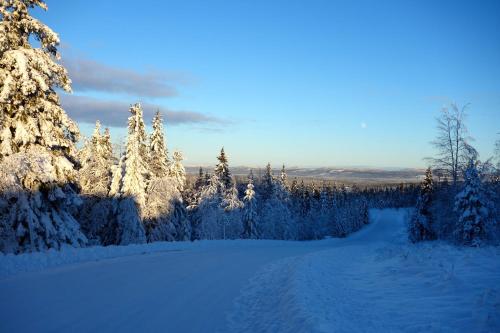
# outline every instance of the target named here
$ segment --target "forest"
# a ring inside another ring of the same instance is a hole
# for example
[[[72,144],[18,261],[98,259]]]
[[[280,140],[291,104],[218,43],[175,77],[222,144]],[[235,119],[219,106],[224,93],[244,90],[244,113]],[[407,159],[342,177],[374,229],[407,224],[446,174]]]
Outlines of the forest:
[[[288,179],[285,167],[275,176],[269,163],[262,177],[256,178],[250,170],[246,181],[237,183],[231,173],[228,156],[222,147],[212,170],[201,170],[193,183],[187,183],[182,151],[168,153],[162,115],[159,111],[152,120],[152,133],[147,133],[141,104],[130,105],[126,148],[120,157],[113,152],[109,129],[102,130],[98,119],[92,135],[84,140],[79,150],[78,143],[81,139],[78,124],[70,118],[60,104],[60,91],[71,92],[71,81],[65,68],[58,60],[59,37],[48,27],[31,16],[28,10],[36,5],[45,7],[42,1],[15,1],[1,7],[0,48],[0,251],[6,253],[41,251],[52,248],[117,245],[163,241],[191,241],[203,239],[234,239],[241,238],[295,240],[311,240],[329,237],[344,237],[368,224],[369,209],[389,207],[415,207],[408,229],[409,239],[414,242],[439,239],[470,246],[499,241],[500,191],[500,140],[496,145],[496,156],[481,163],[467,131],[465,117],[467,108],[452,104],[439,115],[436,140],[432,143],[437,155],[427,160],[429,167],[421,185],[407,184],[396,186],[358,188],[321,180],[306,184],[300,179]],[[40,44],[34,46],[33,36]]]

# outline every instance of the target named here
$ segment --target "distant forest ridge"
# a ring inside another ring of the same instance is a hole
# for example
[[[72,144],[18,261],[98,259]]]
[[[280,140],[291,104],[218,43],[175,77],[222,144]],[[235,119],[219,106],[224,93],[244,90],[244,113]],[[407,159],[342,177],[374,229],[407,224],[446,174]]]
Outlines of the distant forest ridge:
[[[286,169],[289,179],[296,177],[305,178],[309,178],[312,180],[324,180],[342,183],[371,184],[413,183],[420,182],[423,178],[426,170],[414,168],[403,168],[399,169],[393,168],[372,168],[352,167],[350,168],[330,167],[309,168],[305,167],[287,167]],[[261,167],[239,166],[237,167],[231,167],[231,171],[234,176],[242,176],[246,177],[251,169],[258,179],[265,171],[265,166]],[[187,173],[191,175],[199,173],[199,166],[186,166]],[[272,168],[275,175],[279,175],[281,169],[281,165],[277,165]],[[205,172],[210,172],[214,166],[201,166]]]

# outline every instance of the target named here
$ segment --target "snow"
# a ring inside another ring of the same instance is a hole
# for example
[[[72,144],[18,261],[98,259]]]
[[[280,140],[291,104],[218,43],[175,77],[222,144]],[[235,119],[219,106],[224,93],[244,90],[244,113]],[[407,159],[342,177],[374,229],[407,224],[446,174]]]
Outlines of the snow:
[[[440,242],[430,242],[411,245],[406,242],[405,226],[409,210],[373,210],[371,214],[371,224],[344,241],[340,240],[333,248],[283,260],[267,267],[254,277],[237,301],[234,310],[229,316],[229,331],[248,332],[411,332],[498,332],[500,328],[500,248],[489,247],[477,249],[459,248]]]
[[[251,276],[262,266],[285,257],[303,254],[327,246],[328,242],[303,242],[239,240],[235,241],[211,241],[167,243],[159,243],[121,247],[93,248],[21,255],[17,257],[5,256],[0,259],[0,267],[10,266],[9,276],[0,279],[0,332],[36,332],[59,331],[83,332],[98,331],[125,331],[212,332],[224,326],[226,312],[231,309],[232,303]],[[33,272],[23,273],[32,265],[37,266]],[[71,262],[81,262],[78,264],[66,265]]]
[[[62,331],[82,332],[95,331],[264,332],[390,332],[396,331],[421,332],[498,332],[500,327],[500,249],[495,247],[461,248],[438,242],[426,242],[415,245],[407,243],[405,229],[409,210],[370,210],[370,224],[347,238],[305,242],[250,240],[180,242],[85,248],[27,254],[0,256],[0,332],[18,331],[29,332]]]

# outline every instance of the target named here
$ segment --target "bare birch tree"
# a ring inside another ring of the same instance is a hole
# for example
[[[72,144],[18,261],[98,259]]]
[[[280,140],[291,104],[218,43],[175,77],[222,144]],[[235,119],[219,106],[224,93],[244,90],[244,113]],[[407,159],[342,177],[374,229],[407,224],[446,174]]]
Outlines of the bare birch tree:
[[[478,155],[477,151],[472,147],[470,143],[473,139],[469,136],[465,121],[468,104],[460,108],[454,103],[441,111],[441,115],[437,119],[437,124],[438,134],[435,140],[431,142],[437,151],[436,157],[426,158],[433,166],[447,171],[452,179],[455,185],[460,174],[467,166],[468,162],[472,159],[476,159]]]

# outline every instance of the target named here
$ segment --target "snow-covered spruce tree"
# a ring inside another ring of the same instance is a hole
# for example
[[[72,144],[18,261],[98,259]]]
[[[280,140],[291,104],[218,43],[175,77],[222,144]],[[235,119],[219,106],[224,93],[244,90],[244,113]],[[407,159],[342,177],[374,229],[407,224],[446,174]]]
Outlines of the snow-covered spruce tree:
[[[97,120],[95,129],[91,138],[86,143],[81,152],[80,157],[81,168],[78,173],[79,181],[83,194],[90,195],[100,196],[102,197],[107,195],[109,191],[112,177],[111,168],[114,161],[111,143],[110,140],[109,131],[107,131],[105,135],[102,135],[100,131],[100,122]]]
[[[174,152],[174,159],[173,163],[169,165],[167,155],[167,151],[161,115],[157,112],[153,120],[153,132],[150,138],[148,165],[148,169],[150,172],[150,177],[146,191],[146,202],[143,211],[143,220],[146,232],[148,242],[159,241],[163,241],[186,240],[190,239],[190,229],[181,193],[184,187],[185,179],[185,171],[182,165],[182,155],[178,152]]]
[[[115,210],[116,220],[116,244],[125,245],[133,243],[144,243],[146,238],[142,222],[143,213],[146,197],[145,192],[149,175],[147,165],[148,159],[147,155],[146,136],[142,110],[140,104],[135,104],[130,107],[131,115],[128,120],[128,132],[126,150],[120,161],[119,166],[114,170],[110,193],[116,200]]]
[[[138,103],[130,106],[130,113],[132,114],[128,119],[128,127],[127,146],[124,157],[124,170],[120,192],[121,196],[126,196],[134,198],[140,208],[143,208],[146,200],[145,193],[147,182],[149,176],[147,151],[146,140],[146,133],[141,105]]]
[[[297,208],[298,210],[297,215],[298,221],[299,235],[299,239],[313,239],[313,233],[312,226],[310,222],[311,200],[311,193],[309,187],[305,185],[304,181],[302,180],[299,186],[299,191],[300,195]]]
[[[175,241],[178,237],[177,228],[171,219],[174,211],[174,205],[176,201],[183,201],[174,181],[171,177],[164,176],[162,177],[155,177],[150,180],[146,192],[146,201],[142,212],[143,222],[148,242],[159,241]]]
[[[128,120],[128,132],[127,143],[124,162],[124,173],[121,182],[121,188],[120,192],[122,196],[128,196],[134,198],[140,209],[143,208],[145,203],[145,191],[149,175],[147,166],[149,160],[147,155],[146,136],[145,127],[143,117],[143,113],[140,103],[130,106],[131,115]]]
[[[260,214],[258,228],[260,236],[265,239],[296,239],[297,235],[295,223],[290,210],[290,206],[289,193],[283,186],[280,179],[275,179],[273,175],[271,166],[268,164],[260,186],[261,193],[259,198],[260,208],[259,210]]]
[[[278,212],[281,216],[277,220],[277,227],[279,238],[282,239],[293,240],[298,239],[298,230],[297,219],[293,213],[293,202],[290,189],[287,183],[287,176],[283,165],[280,178],[274,181],[274,186],[276,205]]]
[[[198,204],[196,210],[196,214],[195,221],[197,221],[194,227],[195,235],[201,239],[221,239],[223,236],[222,232],[223,214],[222,202],[223,198],[220,190],[222,186],[218,177],[215,173],[210,176],[208,183],[202,188]]]
[[[243,206],[243,203],[239,200],[238,195],[238,191],[235,184],[230,188],[223,193],[223,199],[221,204],[224,211],[223,228],[223,239],[233,239],[237,238],[241,235],[242,231],[241,214],[240,210]]]
[[[183,192],[185,187],[186,181],[186,172],[184,167],[182,163],[183,159],[183,154],[179,151],[174,151],[173,156],[173,160],[169,168],[169,176],[173,178],[179,191]]]
[[[488,199],[485,194],[475,163],[472,160],[465,172],[464,179],[464,184],[462,190],[456,195],[455,202],[455,210],[459,216],[455,231],[455,235],[459,243],[469,246],[480,246],[487,236],[486,232],[487,224],[491,222],[490,207]]]
[[[188,218],[190,222],[191,228],[191,240],[201,239],[200,228],[201,218],[199,208],[201,201],[201,196],[203,188],[208,185],[207,177],[208,173],[204,173],[202,168],[200,166],[198,176],[193,187],[190,191],[189,195],[186,196],[188,199],[186,203],[187,209]]]
[[[30,16],[29,9],[36,7],[47,8],[44,2],[39,0],[1,0],[0,5],[1,20],[0,25],[0,252],[14,252],[35,251],[50,248],[59,248],[65,244],[73,246],[83,246],[87,241],[72,213],[74,206],[78,201],[73,184],[76,182],[76,151],[75,144],[79,136],[77,125],[70,119],[61,107],[56,88],[71,92],[71,82],[64,67],[57,63],[59,38],[49,27]],[[30,43],[30,37],[34,37],[40,44],[40,48],[34,48]]]
[[[219,205],[223,212],[223,213],[217,220],[221,232],[219,237],[224,239],[229,238],[237,238],[241,235],[242,229],[240,210],[242,203],[238,197],[238,192],[235,184],[232,178],[228,163],[228,159],[223,148],[222,147],[220,154],[217,158],[218,162],[216,166],[209,186],[214,186],[214,181],[217,181],[217,193],[213,199],[214,204],[219,201]]]
[[[285,166],[283,163],[280,175],[280,180],[282,187],[288,191],[290,190],[288,184],[288,179],[285,167]]]
[[[313,182],[307,188],[304,199],[305,199],[304,203],[305,205],[303,225],[301,229],[304,233],[305,239],[316,239],[321,238],[320,228],[321,228],[320,212],[321,210],[320,192],[317,188],[315,183]]]
[[[316,238],[322,238],[326,236],[332,236],[331,222],[332,218],[331,199],[331,190],[324,181],[320,192],[319,207],[317,214],[317,221],[318,219],[317,226]]]
[[[205,178],[209,177],[205,184],[196,196],[196,204],[190,204],[188,208],[190,212],[191,219],[193,227],[193,235],[200,238],[209,239],[236,238],[240,236],[242,231],[242,226],[239,208],[243,205],[238,198],[238,192],[230,174],[227,157],[222,149],[218,159],[219,163],[216,165],[213,175],[205,174]]]
[[[267,200],[273,194],[274,188],[274,176],[272,170],[271,164],[269,162],[266,166],[266,169],[263,176],[262,177],[260,187],[261,187],[260,196],[261,196],[263,200]]]
[[[228,190],[229,189],[233,186],[233,182],[230,171],[229,172],[228,160],[224,150],[224,148],[222,148],[220,154],[217,158],[219,162],[216,166],[214,172],[214,173],[219,179],[222,185],[224,190]]]
[[[259,238],[257,227],[257,205],[253,182],[253,172],[251,171],[248,177],[248,182],[247,187],[245,191],[245,195],[243,199],[244,206],[243,211],[243,232],[241,236],[243,238],[250,238],[255,239]]]
[[[206,182],[205,179],[204,173],[202,168],[200,166],[199,171],[199,173],[194,185],[194,189],[198,191],[199,190],[201,189]]]
[[[433,189],[433,178],[430,166],[426,171],[425,177],[421,185],[420,194],[418,198],[416,208],[409,221],[408,229],[409,239],[413,243],[421,241],[434,240],[436,236],[432,226],[432,218],[430,208],[432,203]]]
[[[200,201],[201,191],[206,182],[204,173],[202,168],[200,166],[198,176],[192,187],[191,187],[184,191],[183,195],[185,203],[187,216],[190,223],[191,236],[191,240],[199,239],[197,232],[197,227],[199,223],[198,219],[197,209],[198,211],[198,205]]]
[[[90,139],[86,141],[85,145],[79,154],[81,166],[78,174],[78,178],[82,191],[81,190],[83,203],[77,214],[82,230],[89,240],[90,244],[108,245],[113,243],[112,227],[113,215],[113,201],[108,195],[110,188],[112,177],[112,169],[114,160],[109,129],[106,129],[105,133],[101,134],[99,121],[97,121],[94,132]]]
[[[152,126],[153,130],[150,137],[149,142],[149,169],[152,177],[165,177],[168,173],[169,165],[168,154],[164,132],[163,120],[160,112],[158,111],[154,115]]]
[[[291,185],[290,186],[290,192],[292,196],[293,197],[298,196],[299,188],[299,186],[297,178],[295,177],[293,180]]]

